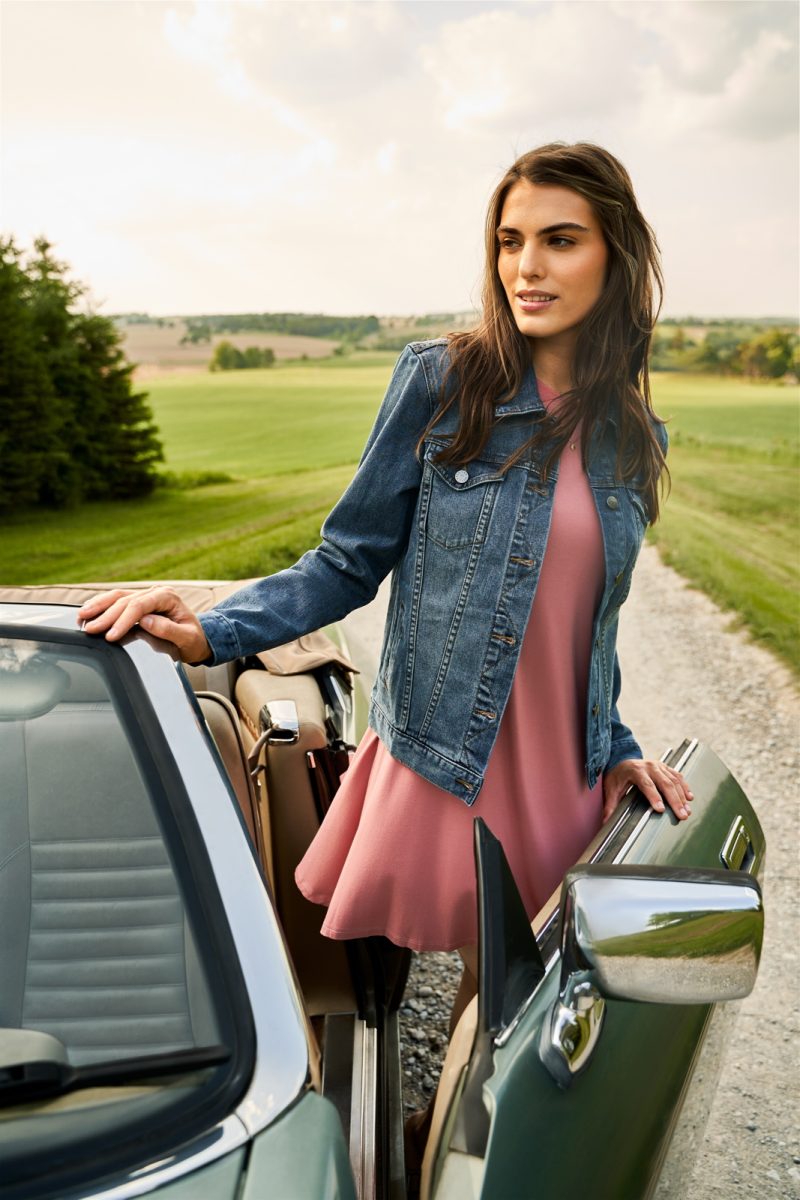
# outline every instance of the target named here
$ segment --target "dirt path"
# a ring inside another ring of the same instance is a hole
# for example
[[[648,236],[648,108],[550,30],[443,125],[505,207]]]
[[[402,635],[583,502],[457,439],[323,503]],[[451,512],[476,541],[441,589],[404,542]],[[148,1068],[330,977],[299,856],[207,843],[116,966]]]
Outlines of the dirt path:
[[[787,670],[765,650],[730,628],[730,618],[662,563],[655,548],[646,545],[637,566],[631,594],[622,612],[619,643],[623,682],[620,713],[639,738],[646,755],[656,757],[690,735],[710,744],[735,774],[756,809],[766,833],[768,848],[765,900],[767,931],[758,983],[752,995],[741,1003],[713,1108],[687,1200],[728,1200],[732,1196],[755,1200],[774,1197],[796,1200],[800,1195],[800,1145],[796,1119],[800,1108],[800,922],[798,918],[800,822],[797,801],[800,700]],[[378,655],[388,591],[385,585],[374,602],[346,619],[354,656],[368,668]]]

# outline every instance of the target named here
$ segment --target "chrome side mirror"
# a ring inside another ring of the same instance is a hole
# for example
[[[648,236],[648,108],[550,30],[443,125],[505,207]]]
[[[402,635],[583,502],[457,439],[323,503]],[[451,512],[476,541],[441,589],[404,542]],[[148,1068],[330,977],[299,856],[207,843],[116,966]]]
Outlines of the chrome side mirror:
[[[602,1027],[606,998],[672,1004],[708,1004],[747,996],[755,984],[763,936],[763,906],[759,883],[745,871],[587,865],[574,868],[565,876],[561,901],[561,992],[541,1030],[540,1058],[558,1083],[565,1088],[587,1064]]]

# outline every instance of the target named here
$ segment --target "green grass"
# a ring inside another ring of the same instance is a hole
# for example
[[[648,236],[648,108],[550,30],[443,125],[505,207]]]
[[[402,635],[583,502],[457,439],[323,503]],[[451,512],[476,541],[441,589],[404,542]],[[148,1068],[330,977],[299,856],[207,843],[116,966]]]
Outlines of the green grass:
[[[296,471],[324,469],[356,463],[396,355],[374,354],[348,358],[336,358],[315,363],[296,362],[267,369],[166,377],[148,383],[150,398],[166,449],[166,468],[173,471],[225,471],[244,478],[263,478]]]
[[[268,573],[289,564],[317,541],[321,523],[351,476],[397,355],[376,353],[312,362],[283,363],[269,370],[165,377],[147,384],[177,487],[161,490],[145,501],[89,505],[73,511],[17,513],[5,518],[0,536],[0,579],[13,584],[159,578],[241,578]],[[669,421],[672,494],[652,535],[665,560],[731,612],[800,675],[798,624],[798,389],[697,376],[654,374],[655,409]],[[208,471],[230,476],[231,482],[208,482]]]
[[[352,476],[352,466],[280,476],[273,480],[244,480],[187,491],[163,491],[146,500],[88,505],[70,512],[19,515],[5,521],[0,549],[3,583],[30,583],[128,580],[166,578],[241,578],[267,573],[287,565],[306,549],[318,542],[321,522]]]
[[[173,487],[140,501],[89,504],[69,512],[30,511],[5,517],[0,538],[0,579],[9,584],[161,578],[242,578],[269,573],[291,564],[305,550],[318,543],[321,524],[351,477],[387,382],[396,354],[376,353],[314,362],[287,362],[267,370],[168,376],[147,383],[150,399],[166,450],[165,469],[174,475]],[[232,482],[206,485],[202,476],[210,471],[231,475]]]
[[[800,675],[800,656],[798,586],[800,575],[798,456],[798,389],[677,375],[654,377],[654,400],[658,412],[669,420],[672,490],[661,521],[651,533],[665,561],[718,602]]]

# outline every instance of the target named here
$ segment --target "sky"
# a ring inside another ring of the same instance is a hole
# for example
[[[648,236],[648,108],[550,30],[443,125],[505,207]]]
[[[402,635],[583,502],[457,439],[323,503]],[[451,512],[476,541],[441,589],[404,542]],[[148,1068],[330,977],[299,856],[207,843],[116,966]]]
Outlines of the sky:
[[[661,247],[666,284],[662,316],[795,316],[798,311],[798,9],[793,0],[471,0],[285,0],[4,0],[0,6],[0,229],[25,248],[44,233],[101,313],[144,311],[157,315],[255,311],[291,311],[378,315],[465,311],[479,304],[483,225],[488,197],[516,156],[550,140],[599,142],[624,162]]]

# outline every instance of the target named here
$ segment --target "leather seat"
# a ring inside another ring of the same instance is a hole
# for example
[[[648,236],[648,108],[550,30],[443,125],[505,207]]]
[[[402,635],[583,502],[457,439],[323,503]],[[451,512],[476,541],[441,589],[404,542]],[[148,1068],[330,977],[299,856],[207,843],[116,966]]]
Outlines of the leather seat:
[[[207,1044],[218,1039],[197,954],[177,879],[145,785],[100,675],[88,667],[62,661],[71,678],[66,698],[43,716],[0,723],[0,753],[5,773],[0,820],[0,957],[5,967],[0,979],[0,1027],[39,1029],[62,1040],[74,1065]]]

